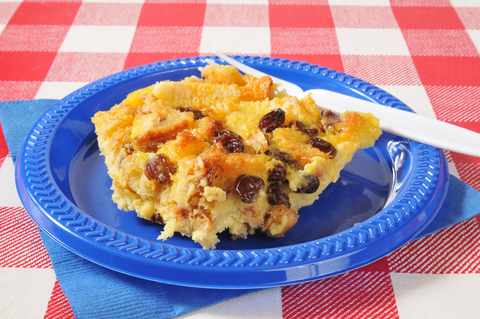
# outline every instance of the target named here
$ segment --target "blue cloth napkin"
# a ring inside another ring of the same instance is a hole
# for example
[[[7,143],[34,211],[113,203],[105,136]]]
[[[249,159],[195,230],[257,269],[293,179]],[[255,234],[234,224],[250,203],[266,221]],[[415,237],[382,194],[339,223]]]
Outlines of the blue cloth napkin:
[[[172,318],[178,316],[237,297],[257,291],[253,289],[243,290],[231,290],[192,288],[165,284],[144,280],[119,273],[97,265],[82,258],[66,249],[52,239],[45,233],[40,230],[41,237],[52,261],[59,283],[68,299],[77,318]],[[0,102],[0,120],[8,146],[14,160],[26,135],[37,120],[48,108],[58,100],[28,100],[19,101]],[[448,193],[442,207],[435,218],[417,238],[425,236],[475,216],[480,213],[480,193],[455,177],[451,176]]]

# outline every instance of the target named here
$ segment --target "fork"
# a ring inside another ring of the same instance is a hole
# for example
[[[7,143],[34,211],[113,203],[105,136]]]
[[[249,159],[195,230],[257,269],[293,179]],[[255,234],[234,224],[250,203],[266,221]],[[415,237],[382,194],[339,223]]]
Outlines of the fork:
[[[309,94],[321,109],[328,109],[337,113],[342,113],[348,110],[366,113],[371,113],[380,119],[380,128],[384,131],[416,141],[421,143],[448,150],[464,154],[480,157],[480,134],[454,125],[410,112],[389,107],[385,107],[378,104],[323,89],[316,89],[305,91],[298,86],[285,80],[271,77],[274,82],[281,84],[281,88],[285,89],[289,95],[298,97],[299,99]],[[268,75],[237,61],[215,50],[215,54],[229,64],[235,67],[242,72],[258,77]],[[206,63],[216,63],[211,60]]]

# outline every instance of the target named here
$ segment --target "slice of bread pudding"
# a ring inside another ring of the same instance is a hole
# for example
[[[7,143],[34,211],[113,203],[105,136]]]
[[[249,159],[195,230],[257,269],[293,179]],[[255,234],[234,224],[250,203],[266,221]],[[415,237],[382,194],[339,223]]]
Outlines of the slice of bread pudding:
[[[268,76],[259,79],[249,75],[243,76],[232,66],[210,65],[202,70],[203,79],[187,78],[178,82],[163,81],[129,94],[124,101],[107,111],[95,114],[93,118],[101,152],[105,157],[109,175],[112,179],[113,199],[120,209],[135,211],[139,217],[165,225],[159,239],[167,239],[177,232],[190,237],[206,249],[213,249],[218,241],[217,233],[228,229],[234,239],[244,238],[260,230],[274,237],[281,237],[298,222],[298,209],[313,203],[329,183],[337,180],[341,169],[350,161],[357,150],[372,146],[381,133],[378,119],[370,114],[347,112],[340,116],[328,111],[321,111],[310,96],[300,99],[282,93],[275,94],[276,86]]]

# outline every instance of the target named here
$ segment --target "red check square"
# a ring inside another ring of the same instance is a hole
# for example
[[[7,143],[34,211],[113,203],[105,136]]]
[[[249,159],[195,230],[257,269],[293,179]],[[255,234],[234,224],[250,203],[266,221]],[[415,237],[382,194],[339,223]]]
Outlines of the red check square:
[[[15,81],[0,81],[0,101],[24,100],[29,99],[34,99],[36,94],[41,86],[42,81],[30,81],[26,82],[22,81],[19,82]]]
[[[69,26],[55,25],[12,25],[8,24],[0,35],[0,47],[2,51],[58,51],[70,27]]]
[[[461,179],[470,186],[480,192],[480,165],[478,157],[471,156],[458,153],[452,152],[452,157],[456,163],[456,167],[458,172]],[[478,225],[480,225],[480,215],[478,215],[472,220]],[[457,123],[467,129],[472,129],[468,123]],[[477,257],[477,262],[475,263],[476,267],[476,272],[479,273],[480,271],[477,264],[479,261]],[[477,256],[478,257],[479,250],[477,248]],[[477,228],[476,232],[478,233],[480,230]]]
[[[340,54],[340,51],[335,29],[331,28],[271,28],[271,48],[272,54]]]
[[[456,172],[457,172],[462,180],[463,181],[478,191],[480,191],[480,159],[479,157],[458,153],[451,151],[444,151],[447,157],[447,161],[454,163]],[[479,122],[449,122],[452,124],[471,130],[475,132],[480,133],[480,129]],[[477,215],[474,219],[479,226],[479,232],[480,230],[480,215]]]
[[[464,29],[464,27],[453,7],[429,7],[407,6],[409,7],[392,6],[392,10],[396,18],[397,22],[402,29],[436,29],[440,30],[445,29]]]
[[[52,268],[51,261],[42,241],[36,225],[28,215],[24,208],[20,208],[0,207],[0,214],[2,222],[0,225],[0,267],[33,268]]]
[[[376,6],[340,6],[330,6],[334,22],[337,28],[398,28],[398,25],[390,7]]]
[[[0,24],[5,24],[8,22],[15,12],[20,4],[20,2],[0,2]]]
[[[137,25],[138,18],[143,4],[137,3],[90,3],[86,2],[81,4],[73,24],[78,25],[96,25],[119,26]]]
[[[8,147],[5,139],[3,130],[0,123],[0,167],[2,166],[5,160],[5,159],[9,153]],[[1,91],[2,85],[4,83],[0,82],[0,100],[2,96],[3,96]]]
[[[420,79],[416,71],[411,57],[407,56],[380,56],[358,55],[344,55],[342,57],[346,73],[376,85],[421,85]]]
[[[333,28],[334,24],[331,12],[329,6],[323,5],[269,5],[270,27],[287,28]]]
[[[81,3],[77,2],[22,2],[15,13],[12,17],[9,23],[11,24],[32,25],[71,25],[76,15]]]
[[[389,265],[392,272],[401,273],[445,274],[453,273],[455,274],[476,273],[480,273],[480,231],[479,226],[475,219],[471,219],[464,222],[459,223],[448,228],[431,235],[412,242],[402,247],[388,256]],[[456,240],[452,243],[452,237]]]
[[[363,271],[362,267],[361,269],[321,280],[298,285],[287,286],[282,288],[282,306],[283,318],[289,319],[292,318],[378,318],[379,314],[384,318],[398,318],[398,314],[395,301],[393,286],[388,272],[379,272]]]
[[[402,31],[409,49],[412,55],[437,56],[480,56],[468,33],[464,30],[420,30],[406,29]]]
[[[478,76],[480,73],[480,57],[456,57],[434,56],[412,56],[416,68],[422,82],[426,86],[430,85],[437,86],[480,86],[480,77]]]
[[[56,52],[20,52],[16,51],[8,52],[0,52],[0,81],[42,81],[44,80],[53,61],[56,55]],[[15,65],[14,69],[11,65]]]
[[[113,73],[120,72],[123,68],[127,53],[107,53],[85,52],[80,53],[74,52],[60,52],[55,59],[47,76],[45,81],[56,82],[91,82]]]
[[[382,258],[370,264],[364,266],[354,271],[369,272],[379,272],[387,274],[391,273],[390,272],[387,256]]]
[[[130,50],[130,52],[159,52],[164,53],[168,52],[172,53],[177,52],[193,52],[197,53],[199,50],[202,32],[202,28],[198,27],[137,27]]]
[[[480,8],[472,7],[457,7],[455,9],[460,19],[464,25],[466,29],[475,30],[480,30]]]
[[[203,26],[206,8],[206,4],[193,3],[183,4],[157,3],[145,3],[142,8],[138,23],[138,26]]]
[[[269,25],[268,5],[254,5],[228,4],[209,4],[206,9],[204,26],[216,26],[239,27],[268,27]]]
[[[480,123],[480,86],[425,86],[425,88],[435,113],[438,120],[449,122],[460,122],[467,123],[471,122],[476,123]]]
[[[71,307],[57,279],[53,288],[52,294],[49,301],[46,313],[44,319],[52,319],[56,318],[71,319],[75,319],[75,316]]]

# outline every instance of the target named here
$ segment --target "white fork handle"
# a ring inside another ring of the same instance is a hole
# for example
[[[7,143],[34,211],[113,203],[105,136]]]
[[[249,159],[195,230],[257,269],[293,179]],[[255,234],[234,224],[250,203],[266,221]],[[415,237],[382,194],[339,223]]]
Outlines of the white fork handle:
[[[436,147],[474,156],[480,157],[480,134],[460,127],[410,112],[384,106],[327,90],[316,89],[307,91],[304,94],[312,93],[312,97],[321,108],[329,109],[335,112],[342,113],[348,110],[374,114],[380,121],[380,128],[385,131],[413,140]]]
[[[252,75],[258,78],[268,75],[262,72],[248,66],[229,57],[217,51],[213,51],[215,55],[221,58],[226,62],[235,67],[246,74]],[[288,87],[288,93],[291,95],[295,95],[297,96],[303,93],[303,90],[295,84],[289,82],[269,75],[272,80],[274,82]]]

